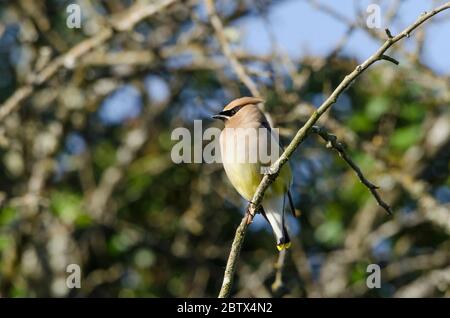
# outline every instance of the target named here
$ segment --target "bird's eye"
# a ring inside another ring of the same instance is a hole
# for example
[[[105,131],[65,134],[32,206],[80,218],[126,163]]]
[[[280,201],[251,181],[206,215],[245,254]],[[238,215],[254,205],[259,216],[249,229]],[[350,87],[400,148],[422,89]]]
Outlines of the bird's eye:
[[[235,107],[229,111],[230,116],[232,116],[236,114],[242,107],[243,106],[237,106],[239,107]]]

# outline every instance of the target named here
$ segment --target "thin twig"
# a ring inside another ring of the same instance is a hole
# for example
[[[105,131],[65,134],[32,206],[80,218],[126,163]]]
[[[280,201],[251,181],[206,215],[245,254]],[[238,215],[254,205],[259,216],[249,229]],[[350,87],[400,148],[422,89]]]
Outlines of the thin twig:
[[[285,249],[279,252],[277,263],[276,261],[275,268],[276,272],[275,273],[275,279],[271,287],[272,293],[277,294],[278,294],[282,291],[284,286],[283,279],[283,271],[286,258],[286,253],[287,251]]]
[[[327,142],[327,148],[332,148],[337,151],[340,157],[354,170],[361,182],[363,184],[367,187],[374,197],[379,205],[384,208],[389,215],[392,215],[392,211],[390,207],[387,203],[382,200],[377,190],[379,187],[370,182],[363,174],[359,167],[355,164],[345,151],[341,143],[338,141],[336,136],[328,133],[323,128],[316,126],[312,126],[312,132],[318,134],[321,138]]]
[[[398,61],[392,57],[391,57],[387,55],[381,55],[381,59],[388,61],[396,65],[399,65],[399,61]]]
[[[298,131],[291,142],[280,157],[270,168],[269,173],[264,176],[255,193],[251,201],[250,208],[250,215],[254,215],[261,203],[265,192],[270,185],[275,181],[282,167],[286,163],[297,148],[306,138],[311,129],[323,114],[336,102],[338,98],[352,83],[352,82],[368,68],[376,62],[382,60],[385,53],[392,45],[404,38],[409,36],[414,30],[426,21],[438,13],[450,8],[450,2],[447,3],[427,13],[422,15],[413,23],[396,36],[387,39],[383,44],[376,52],[344,78],[344,79],[333,92],[311,116],[303,126]],[[239,253],[244,239],[247,226],[247,219],[245,216],[236,232],[235,236],[228,260],[224,277],[224,281],[219,297],[226,297],[230,296],[232,278],[233,278]],[[207,3],[212,1],[206,0]]]
[[[386,34],[390,40],[391,39],[393,38],[393,37],[390,30],[387,28],[385,30]]]
[[[254,81],[248,76],[242,64],[241,64],[233,53],[227,40],[224,32],[224,28],[222,22],[218,16],[215,7],[213,0],[205,0],[206,7],[208,12],[209,18],[214,29],[218,40],[225,56],[229,61],[234,71],[240,80],[249,90],[253,96],[257,97],[261,97],[261,96]]]

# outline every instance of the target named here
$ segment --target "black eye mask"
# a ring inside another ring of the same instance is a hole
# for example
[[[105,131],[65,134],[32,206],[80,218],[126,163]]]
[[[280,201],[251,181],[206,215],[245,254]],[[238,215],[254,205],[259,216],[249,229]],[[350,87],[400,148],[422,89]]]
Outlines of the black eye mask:
[[[243,106],[239,106],[232,108],[232,109],[220,112],[219,115],[228,116],[226,117],[231,117],[237,113],[242,107],[245,107]]]

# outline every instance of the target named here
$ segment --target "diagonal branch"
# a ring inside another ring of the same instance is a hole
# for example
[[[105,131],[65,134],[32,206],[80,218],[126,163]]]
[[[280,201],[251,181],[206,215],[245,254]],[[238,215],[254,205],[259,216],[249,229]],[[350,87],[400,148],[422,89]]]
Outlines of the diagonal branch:
[[[438,13],[450,8],[450,1],[443,5],[427,13],[422,14],[415,22],[406,28],[396,36],[388,37],[381,47],[365,61],[359,65],[349,74],[342,81],[332,93],[312,115],[302,127],[298,131],[291,142],[280,157],[270,168],[270,173],[264,176],[252,199],[249,211],[250,215],[254,215],[261,203],[265,192],[277,177],[282,167],[289,159],[300,144],[305,140],[312,128],[322,115],[336,102],[338,98],[345,90],[351,86],[352,82],[368,68],[378,61],[386,59],[385,52],[393,45],[405,37],[409,37],[412,32],[426,21]],[[229,297],[231,289],[231,284],[240,250],[243,242],[248,225],[246,221],[248,216],[245,216],[236,231],[236,235],[233,242],[226,268],[224,278],[224,283],[220,292],[219,297]]]
[[[235,236],[232,244],[230,253],[228,257],[227,264],[225,270],[224,277],[218,298],[226,298],[230,295],[233,282],[234,274],[236,268],[237,262],[239,255],[245,236],[246,231],[250,223],[247,222],[247,216],[244,216],[240,224],[236,230]]]
[[[374,197],[379,205],[384,208],[389,215],[392,215],[392,211],[390,207],[387,203],[382,200],[377,190],[379,187],[370,182],[363,174],[360,169],[347,154],[344,149],[341,143],[337,140],[336,136],[330,134],[323,129],[317,126],[312,126],[312,132],[318,134],[321,138],[327,142],[326,147],[328,148],[332,148],[337,151],[340,157],[354,170],[361,182],[363,184],[367,187]]]
[[[209,17],[223,52],[226,58],[227,58],[236,74],[241,81],[249,90],[253,96],[257,97],[261,97],[261,94],[259,92],[255,83],[246,72],[242,64],[241,64],[233,53],[227,40],[222,22],[218,16],[215,7],[213,0],[205,0],[205,2]]]

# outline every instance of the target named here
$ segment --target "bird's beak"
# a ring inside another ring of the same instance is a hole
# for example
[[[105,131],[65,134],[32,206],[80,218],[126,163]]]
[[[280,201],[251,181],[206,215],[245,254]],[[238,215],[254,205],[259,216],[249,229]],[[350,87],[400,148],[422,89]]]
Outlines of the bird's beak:
[[[229,118],[221,113],[219,113],[217,114],[212,116],[213,119],[219,119],[223,121],[224,121],[228,119]]]

